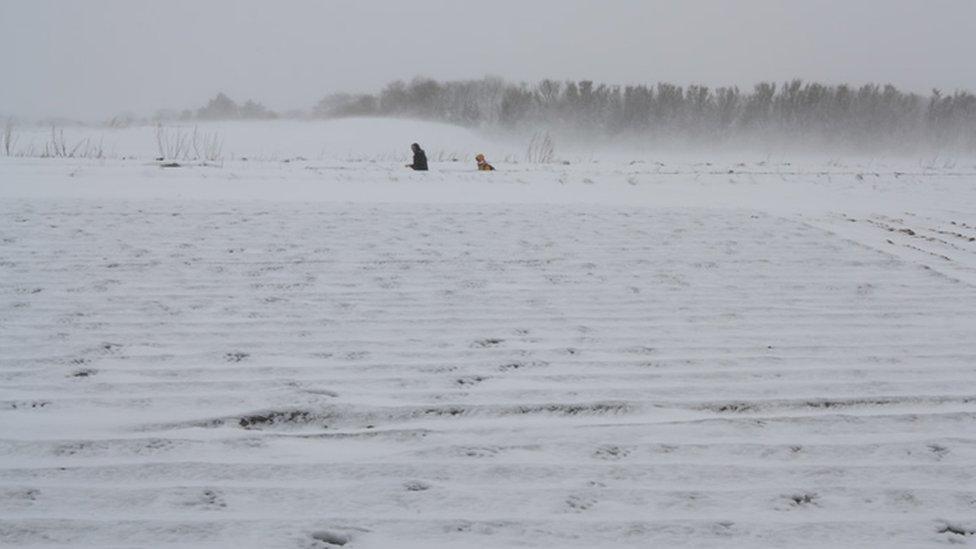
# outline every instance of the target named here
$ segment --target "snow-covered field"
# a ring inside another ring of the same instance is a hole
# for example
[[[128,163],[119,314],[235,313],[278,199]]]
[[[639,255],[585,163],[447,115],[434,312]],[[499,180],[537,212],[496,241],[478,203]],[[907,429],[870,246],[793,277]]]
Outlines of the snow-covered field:
[[[0,545],[64,547],[750,547],[913,547],[973,543],[976,526],[976,161],[950,161],[603,158],[543,165],[496,162],[497,173],[474,173],[470,162],[433,162],[431,173],[407,172],[385,145],[360,148],[363,156],[276,152],[262,159],[164,169],[147,159],[0,159]],[[426,126],[426,148],[472,155],[491,142]],[[363,136],[404,122],[368,129],[345,120],[342,133]]]

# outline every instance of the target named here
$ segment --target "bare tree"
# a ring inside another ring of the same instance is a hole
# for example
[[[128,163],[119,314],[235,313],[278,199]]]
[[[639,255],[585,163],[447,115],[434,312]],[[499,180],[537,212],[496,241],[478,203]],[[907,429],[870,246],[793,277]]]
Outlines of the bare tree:
[[[555,160],[554,145],[552,138],[548,131],[536,133],[531,139],[526,150],[526,161],[530,163],[551,163]]]
[[[158,158],[162,161],[183,161],[190,160],[216,162],[223,159],[223,140],[218,132],[202,132],[195,125],[191,132],[179,126],[169,127],[157,123],[155,130]]]
[[[158,159],[163,160],[184,160],[189,149],[190,137],[181,127],[168,128],[161,123],[157,123],[155,130],[155,134],[157,145]]]
[[[8,117],[5,123],[2,135],[0,135],[0,143],[4,152],[5,156],[13,156],[16,144],[19,138],[14,136],[14,120],[12,117]]]
[[[45,144],[40,156],[44,158],[86,158],[99,159],[104,157],[103,145],[101,139],[97,143],[87,137],[78,141],[70,146],[63,129],[52,124],[50,138]],[[20,156],[33,156],[33,146],[29,152]]]
[[[194,159],[215,162],[222,159],[223,141],[218,132],[199,132],[197,127],[194,127],[191,141]]]

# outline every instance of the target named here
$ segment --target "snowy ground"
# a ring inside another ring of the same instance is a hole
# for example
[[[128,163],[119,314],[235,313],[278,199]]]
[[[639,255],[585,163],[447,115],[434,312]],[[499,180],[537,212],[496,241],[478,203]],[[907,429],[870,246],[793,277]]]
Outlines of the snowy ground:
[[[915,547],[973,543],[976,521],[976,165],[922,163],[610,161],[549,165],[500,165],[496,174],[471,173],[467,163],[435,163],[430,174],[407,173],[393,160],[366,162],[337,158],[245,162],[163,169],[146,160],[96,160],[0,159],[0,543],[16,546],[90,547],[592,547],[709,546]]]

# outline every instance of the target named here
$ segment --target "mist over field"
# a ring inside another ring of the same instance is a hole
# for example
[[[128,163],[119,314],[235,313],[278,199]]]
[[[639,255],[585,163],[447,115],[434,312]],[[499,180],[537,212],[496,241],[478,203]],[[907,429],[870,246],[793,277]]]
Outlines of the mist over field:
[[[747,548],[967,547],[976,540],[976,165],[976,3],[969,0],[664,1],[258,0],[0,0],[0,546],[62,548],[448,549],[714,547]]]
[[[976,71],[971,54],[976,45],[976,6],[963,0],[938,0],[933,3],[820,0],[787,7],[770,0],[734,4],[713,0],[685,6],[672,2],[497,2],[489,6],[437,0],[421,0],[407,4],[291,1],[272,6],[260,2],[176,1],[165,4],[104,0],[91,4],[13,1],[0,5],[0,44],[4,51],[30,52],[0,59],[6,79],[0,90],[0,116],[22,125],[125,125],[194,120],[392,116],[444,122],[488,132],[515,134],[522,142],[539,132],[550,132],[561,141],[593,146],[624,145],[667,150],[829,151],[833,154],[972,154],[976,141]]]
[[[251,99],[239,103],[221,91],[198,109],[159,109],[150,117],[125,112],[96,125],[56,119],[29,121],[8,117],[0,134],[0,152],[9,156],[105,156],[104,137],[119,141],[112,130],[151,129],[157,140],[157,156],[168,156],[164,142],[169,133],[192,133],[193,147],[212,149],[205,155],[198,150],[196,156],[216,160],[224,158],[216,149],[225,139],[214,127],[226,122],[247,123],[258,128],[274,121],[323,121],[356,118],[391,118],[444,123],[474,131],[510,146],[544,140],[553,148],[555,141],[574,150],[713,153],[731,151],[778,154],[879,155],[929,156],[942,154],[976,156],[976,95],[961,90],[948,95],[936,89],[927,96],[902,91],[891,85],[831,86],[794,80],[781,85],[764,82],[745,92],[736,87],[678,86],[670,84],[618,86],[599,83],[545,80],[533,85],[508,83],[498,78],[444,82],[418,77],[408,82],[394,81],[376,93],[335,93],[322,98],[310,109],[281,113]],[[76,141],[70,144],[63,138],[64,126],[71,126]],[[280,143],[267,142],[267,147],[280,149]],[[50,129],[50,138],[36,138]],[[108,155],[119,154],[114,146]]]

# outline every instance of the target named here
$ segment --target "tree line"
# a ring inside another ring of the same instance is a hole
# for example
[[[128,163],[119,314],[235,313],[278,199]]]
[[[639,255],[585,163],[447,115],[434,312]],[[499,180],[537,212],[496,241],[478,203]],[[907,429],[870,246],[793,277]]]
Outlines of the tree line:
[[[512,83],[496,78],[443,82],[419,77],[409,82],[394,81],[376,94],[334,94],[323,98],[313,109],[313,116],[327,118],[358,116],[407,116],[468,126],[533,131],[541,128],[603,138],[638,138],[653,142],[718,144],[728,142],[838,146],[862,149],[917,149],[923,147],[976,151],[976,96],[964,90],[946,94],[936,89],[926,96],[897,89],[891,85],[832,85],[796,80],[780,84],[764,82],[745,92],[737,87],[679,86],[668,83],[623,86],[581,81],[543,80],[535,84]]]
[[[833,85],[795,80],[780,84],[764,81],[745,91],[737,87],[680,86],[664,82],[653,85],[613,85],[588,81],[559,81],[546,79],[534,84],[509,82],[489,76],[480,80],[439,81],[427,78],[391,82],[377,93],[334,93],[323,98],[309,111],[295,111],[279,114],[252,100],[239,104],[222,92],[196,110],[158,112],[155,120],[205,120],[379,116],[410,117],[487,129],[532,133],[542,130],[583,139],[623,139],[654,144],[692,145],[797,146],[907,152],[930,149],[976,153],[976,95],[964,90],[947,93],[935,89],[926,95],[903,91],[891,85]]]
[[[207,104],[195,110],[187,109],[178,112],[167,109],[158,110],[153,118],[156,121],[169,121],[178,120],[182,121],[203,120],[277,119],[279,114],[269,109],[262,104],[250,99],[246,100],[243,104],[239,104],[223,92],[219,92],[216,96],[210,99]]]

